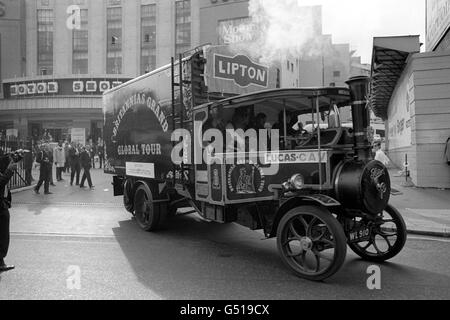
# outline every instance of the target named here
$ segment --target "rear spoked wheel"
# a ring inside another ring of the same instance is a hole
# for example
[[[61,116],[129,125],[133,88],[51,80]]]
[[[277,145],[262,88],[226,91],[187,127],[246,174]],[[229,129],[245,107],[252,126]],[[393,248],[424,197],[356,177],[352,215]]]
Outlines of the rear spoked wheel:
[[[152,193],[148,186],[144,185],[140,185],[135,194],[134,206],[135,212],[135,216],[136,220],[141,228],[145,231],[149,232],[158,230],[160,222],[160,214],[158,210],[155,210],[155,205],[153,199]]]
[[[359,243],[349,243],[349,247],[358,255],[363,259],[368,261],[381,263],[393,258],[400,253],[406,244],[407,236],[407,229],[404,220],[398,211],[389,204],[372,227],[370,239],[371,240]]]
[[[126,210],[130,213],[134,215],[134,199],[135,201],[133,194],[133,182],[129,179],[127,179],[124,184],[124,188],[123,203]]]
[[[296,208],[287,213],[282,219],[278,227],[277,242],[279,252],[284,263],[297,275],[308,280],[317,281],[321,281],[330,277],[340,270],[345,260],[347,251],[346,237],[343,228],[336,218],[327,210],[322,208],[310,206],[305,206]]]

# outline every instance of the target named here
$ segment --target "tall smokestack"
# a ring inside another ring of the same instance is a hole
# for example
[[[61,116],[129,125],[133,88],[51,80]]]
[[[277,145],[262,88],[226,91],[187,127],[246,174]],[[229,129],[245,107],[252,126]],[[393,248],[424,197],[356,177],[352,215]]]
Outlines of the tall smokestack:
[[[368,102],[370,78],[365,76],[351,77],[346,83],[349,85],[350,89],[352,108],[353,126],[355,138],[355,149],[358,159],[363,161],[371,159],[371,145],[369,140],[370,116],[370,110],[368,107]]]

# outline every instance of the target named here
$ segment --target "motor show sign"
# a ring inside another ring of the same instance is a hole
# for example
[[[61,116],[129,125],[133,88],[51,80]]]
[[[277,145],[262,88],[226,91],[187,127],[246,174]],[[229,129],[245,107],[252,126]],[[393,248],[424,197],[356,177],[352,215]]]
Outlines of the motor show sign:
[[[230,45],[240,43],[250,42],[254,42],[257,38],[258,34],[258,29],[257,25],[252,22],[251,18],[239,18],[227,20],[219,21],[218,27],[219,41],[219,45]]]
[[[56,82],[41,82],[39,83],[33,83],[13,85],[10,85],[10,96],[20,96],[40,94],[57,94],[59,90],[58,83]]]
[[[129,79],[120,81],[118,80],[113,81],[109,80],[86,80],[60,79],[62,80],[47,81],[16,83],[5,83],[4,85],[6,97],[24,97],[29,96],[52,95],[65,95],[88,94],[96,94],[100,95],[109,90],[120,85]]]

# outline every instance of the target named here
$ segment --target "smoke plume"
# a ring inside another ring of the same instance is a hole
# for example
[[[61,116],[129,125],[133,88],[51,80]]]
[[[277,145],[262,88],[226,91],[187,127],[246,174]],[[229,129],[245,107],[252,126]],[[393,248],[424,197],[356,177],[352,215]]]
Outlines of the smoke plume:
[[[236,51],[245,52],[254,58],[259,58],[262,62],[271,63],[283,60],[288,57],[302,58],[307,57],[312,57],[321,55],[325,48],[321,36],[321,7],[308,6],[307,1],[303,0],[249,0],[249,7],[252,29],[256,34],[252,37],[254,41],[250,43],[239,43],[232,45]]]

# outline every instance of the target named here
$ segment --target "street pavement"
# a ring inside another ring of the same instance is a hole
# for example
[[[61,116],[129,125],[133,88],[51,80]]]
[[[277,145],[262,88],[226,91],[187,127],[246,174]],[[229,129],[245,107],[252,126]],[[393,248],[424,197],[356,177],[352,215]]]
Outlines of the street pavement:
[[[399,170],[391,170],[390,174],[393,186],[393,188],[399,191],[399,195],[392,195],[390,203],[394,206],[401,212],[405,220],[409,232],[413,234],[437,236],[450,238],[450,190],[438,189],[428,189],[412,187],[405,187],[407,184],[404,176],[399,176]]]
[[[205,222],[193,216],[182,217],[173,221],[167,230],[156,233],[146,233],[140,230],[136,223],[122,207],[120,198],[112,197],[111,178],[98,170],[92,172],[96,189],[92,191],[69,186],[67,182],[58,183],[51,196],[35,195],[31,190],[15,194],[11,225],[12,237],[10,253],[6,262],[16,264],[17,270],[0,275],[0,299],[122,299],[131,300],[152,299],[156,300],[179,299],[259,300],[294,299],[450,299],[450,239],[410,236],[404,251],[389,263],[380,265],[382,285],[380,290],[367,289],[368,269],[372,264],[362,261],[350,251],[343,269],[333,277],[322,283],[316,283],[297,278],[286,269],[279,258],[274,240],[264,240],[261,234],[234,224],[224,225]]]

